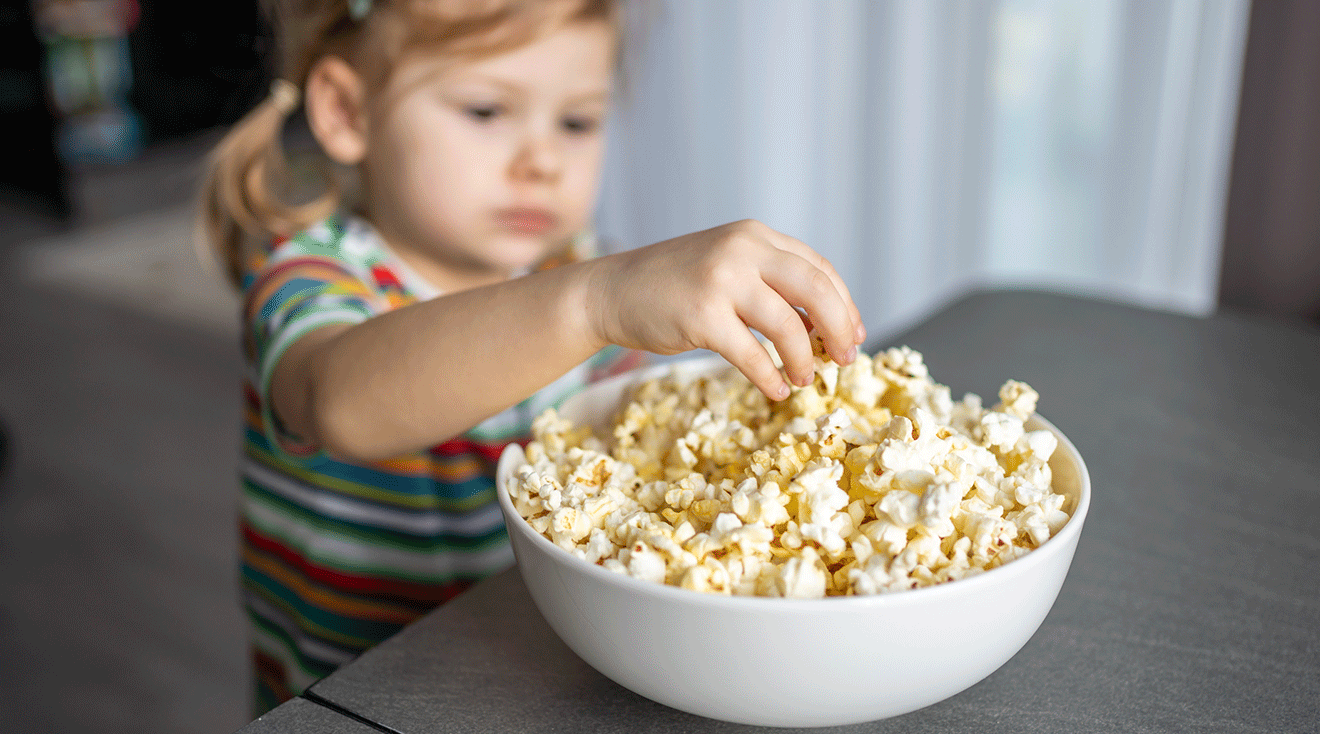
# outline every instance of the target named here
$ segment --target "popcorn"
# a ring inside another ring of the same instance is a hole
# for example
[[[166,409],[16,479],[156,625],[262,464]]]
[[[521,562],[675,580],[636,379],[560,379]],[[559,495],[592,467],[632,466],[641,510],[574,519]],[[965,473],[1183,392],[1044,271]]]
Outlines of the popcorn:
[[[810,547],[805,547],[801,554],[791,558],[781,566],[775,582],[773,595],[797,598],[819,598],[825,596],[826,588],[826,570],[816,552]]]
[[[533,422],[534,439],[508,489],[514,508],[538,532],[585,561],[641,579],[709,593],[807,598],[892,592],[962,579],[1012,561],[1047,541],[1068,522],[1064,496],[1053,491],[1049,460],[1059,443],[1051,431],[1025,429],[1039,397],[1027,384],[1010,380],[998,391],[999,402],[988,411],[974,393],[954,402],[947,387],[933,382],[920,353],[903,346],[840,367],[824,354],[817,339],[815,380],[773,404],[734,369],[682,383],[670,376],[637,385],[604,438],[548,409]]]

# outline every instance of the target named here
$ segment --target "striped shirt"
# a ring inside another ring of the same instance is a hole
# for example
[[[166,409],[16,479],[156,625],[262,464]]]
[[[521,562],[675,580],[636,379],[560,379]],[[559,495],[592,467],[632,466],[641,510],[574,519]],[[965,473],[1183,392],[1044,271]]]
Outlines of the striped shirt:
[[[392,309],[434,297],[439,293],[398,258],[362,219],[332,217],[275,246],[249,267],[244,284],[245,418],[241,480],[241,575],[245,607],[250,619],[258,714],[297,694],[312,683],[480,579],[512,564],[513,558],[494,491],[494,468],[505,445],[526,439],[532,419],[547,406],[556,405],[588,381],[634,366],[639,355],[616,348],[606,349],[527,400],[432,449],[371,464],[341,462],[284,429],[270,407],[269,390],[273,369],[289,346],[311,330],[333,324],[356,324]]]

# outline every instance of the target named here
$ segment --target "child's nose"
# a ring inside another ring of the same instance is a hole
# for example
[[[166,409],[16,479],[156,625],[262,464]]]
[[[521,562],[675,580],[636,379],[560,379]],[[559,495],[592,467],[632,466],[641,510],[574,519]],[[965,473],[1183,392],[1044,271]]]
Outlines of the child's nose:
[[[513,161],[510,174],[517,180],[534,181],[555,181],[562,170],[563,160],[561,152],[550,135],[527,135]]]

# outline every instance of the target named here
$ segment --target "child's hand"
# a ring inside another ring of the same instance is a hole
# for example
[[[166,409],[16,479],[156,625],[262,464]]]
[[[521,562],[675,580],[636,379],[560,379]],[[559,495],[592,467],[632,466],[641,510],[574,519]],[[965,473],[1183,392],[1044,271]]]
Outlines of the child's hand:
[[[599,260],[589,285],[588,317],[598,336],[605,341],[662,354],[673,354],[701,347],[721,354],[771,399],[784,399],[790,392],[768,352],[749,330],[757,329],[774,343],[789,378],[803,387],[813,379],[813,354],[809,331],[814,325],[829,355],[842,365],[852,362],[866,334],[859,313],[843,281],[827,261],[803,243],[750,219],[683,236]]]

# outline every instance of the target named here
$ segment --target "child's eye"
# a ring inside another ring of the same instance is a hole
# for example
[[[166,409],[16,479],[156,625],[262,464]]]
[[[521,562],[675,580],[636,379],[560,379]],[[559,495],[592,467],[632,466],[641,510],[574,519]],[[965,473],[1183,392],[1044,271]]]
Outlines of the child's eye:
[[[465,108],[465,112],[469,117],[482,122],[493,120],[503,112],[502,108],[497,105],[473,105]]]
[[[574,134],[585,134],[594,131],[598,125],[598,120],[588,117],[566,117],[562,122],[563,128],[568,132]]]

